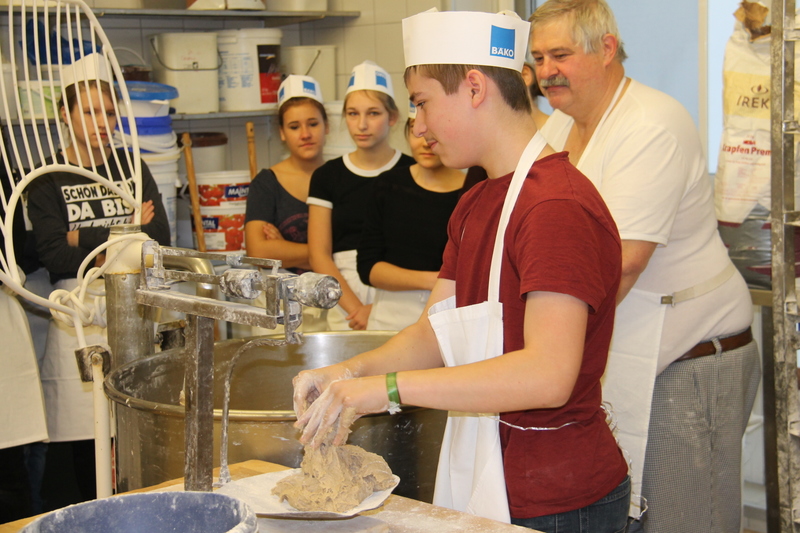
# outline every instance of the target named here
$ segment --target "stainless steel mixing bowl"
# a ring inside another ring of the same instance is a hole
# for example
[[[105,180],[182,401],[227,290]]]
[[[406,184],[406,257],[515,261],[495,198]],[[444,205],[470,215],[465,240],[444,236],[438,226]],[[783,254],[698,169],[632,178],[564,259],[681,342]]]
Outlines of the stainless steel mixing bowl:
[[[304,344],[278,347],[257,347],[243,354],[236,366],[232,382],[231,410],[229,433],[229,463],[258,459],[298,468],[302,457],[302,447],[297,440],[298,432],[292,426],[295,420],[292,404],[292,379],[301,369],[316,368],[338,362],[381,345],[391,337],[391,332],[353,332],[306,333]],[[183,385],[185,365],[180,351],[172,350],[132,362],[113,371],[106,379],[105,391],[116,404],[117,452],[117,489],[123,491],[149,486],[184,476],[184,408],[178,403]],[[401,413],[393,416],[386,414],[363,417],[355,423],[349,441],[384,457],[401,481],[394,493],[422,501],[431,502],[440,445],[446,419],[446,412],[405,406]],[[218,342],[215,348],[215,450],[214,465],[219,466],[219,447],[224,380],[232,357],[245,339]]]

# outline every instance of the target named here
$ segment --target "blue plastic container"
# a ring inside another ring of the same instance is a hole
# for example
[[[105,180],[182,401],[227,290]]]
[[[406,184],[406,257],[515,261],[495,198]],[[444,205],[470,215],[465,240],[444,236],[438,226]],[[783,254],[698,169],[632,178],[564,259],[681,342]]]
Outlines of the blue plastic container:
[[[169,85],[152,82],[136,81],[125,81],[131,100],[169,100],[177,98],[179,94],[177,88]]]
[[[170,115],[156,117],[135,117],[135,121],[137,128],[138,135],[155,135],[170,134],[173,132],[172,125],[172,119]],[[130,134],[129,118],[122,116],[118,123],[118,129],[121,129],[125,134]]]

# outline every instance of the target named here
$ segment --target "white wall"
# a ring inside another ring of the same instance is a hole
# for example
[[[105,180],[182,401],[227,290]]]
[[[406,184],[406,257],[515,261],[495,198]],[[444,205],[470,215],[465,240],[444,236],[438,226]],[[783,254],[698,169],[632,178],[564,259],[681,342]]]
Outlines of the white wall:
[[[697,124],[699,106],[698,83],[698,0],[673,0],[669,2],[618,0],[608,0],[616,16],[622,38],[629,57],[625,64],[627,74],[638,81],[667,93],[679,100],[690,111]]]
[[[733,31],[735,21],[733,14],[741,3],[737,0],[708,0],[708,110],[709,168],[712,173],[716,172],[723,121],[722,104],[723,87],[722,82],[723,63],[725,46]]]

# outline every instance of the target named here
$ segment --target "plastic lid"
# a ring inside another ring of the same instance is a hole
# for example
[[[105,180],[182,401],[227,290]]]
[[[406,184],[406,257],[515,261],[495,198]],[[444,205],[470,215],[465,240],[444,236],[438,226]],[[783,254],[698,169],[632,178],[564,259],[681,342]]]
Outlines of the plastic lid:
[[[126,85],[129,93],[132,100],[168,100],[177,98],[179,96],[178,89],[172,86],[153,82],[139,81],[126,81]]]
[[[250,172],[247,170],[231,170],[229,171],[224,171],[201,173],[196,173],[196,181],[199,182],[224,183],[232,185],[250,182]]]

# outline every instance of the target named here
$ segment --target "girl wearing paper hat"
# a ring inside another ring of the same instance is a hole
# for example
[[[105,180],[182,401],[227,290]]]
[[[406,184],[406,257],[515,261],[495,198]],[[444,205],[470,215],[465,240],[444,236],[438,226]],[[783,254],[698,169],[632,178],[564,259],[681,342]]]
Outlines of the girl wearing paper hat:
[[[318,82],[311,77],[291,75],[281,83],[278,93],[279,102],[278,121],[280,137],[289,152],[289,157],[267,169],[262,169],[252,182],[248,196],[245,228],[247,252],[249,256],[282,260],[284,268],[309,270],[307,239],[308,209],[306,203],[311,175],[323,162],[323,150],[326,135],[329,130],[328,120]]]
[[[624,532],[630,501],[628,466],[608,425],[602,405],[601,380],[608,356],[621,277],[621,242],[613,219],[595,186],[570,163],[567,152],[555,153],[536,129],[521,72],[530,26],[515,15],[455,12],[426,12],[403,20],[407,87],[417,110],[413,133],[424,138],[445,165],[460,168],[477,165],[485,168],[489,177],[465,193],[451,216],[442,267],[423,316],[381,347],[330,367],[302,372],[294,381],[298,426],[305,427],[300,441],[315,446],[341,419],[339,413],[397,412],[402,403],[450,411],[442,443],[433,503],[541,531]],[[342,443],[349,428],[339,428],[333,444]]]
[[[323,150],[326,135],[329,131],[329,124],[319,83],[310,76],[290,75],[282,82],[278,91],[278,122],[280,136],[289,153],[289,157],[267,169],[261,170],[251,183],[247,201],[245,231],[247,255],[281,260],[284,267],[296,272],[310,270],[307,241],[308,227],[308,207],[306,203],[312,173],[323,164]],[[303,331],[312,331],[325,328],[325,324],[315,325],[318,310],[309,308],[307,313],[304,309]],[[253,334],[275,332],[254,330]]]
[[[386,71],[370,60],[353,68],[344,100],[344,114],[349,132],[356,146],[356,151],[327,162],[313,173],[309,193],[309,257],[313,271],[335,276],[344,290],[338,306],[328,311],[328,326],[330,330],[366,329],[374,291],[360,281],[356,266],[356,252],[364,221],[364,211],[369,201],[369,191],[373,178],[397,166],[409,166],[415,162],[412,158],[391,147],[389,143],[390,128],[396,123],[399,113],[393,98],[391,77]]]
[[[418,320],[426,304],[442,263],[442,256],[447,239],[447,222],[459,198],[465,175],[461,171],[445,167],[424,139],[411,134],[416,113],[415,105],[409,102],[409,116],[404,129],[416,163],[409,167],[396,167],[375,178],[357,256],[358,271],[362,281],[377,288],[368,323],[368,330],[398,331]]]
[[[66,171],[57,171],[38,177],[28,186],[28,213],[32,224],[40,262],[49,270],[51,282],[59,289],[72,290],[77,284],[76,275],[81,263],[95,247],[107,241],[111,226],[131,221],[134,210],[105,186],[89,178]],[[105,59],[99,54],[90,54],[62,68],[61,78],[64,87],[58,115],[74,137],[69,146],[57,153],[50,163],[81,166],[113,181],[119,181],[132,175],[125,152],[121,149],[113,154],[112,137],[117,121],[114,106],[115,99]],[[79,377],[74,352],[78,347],[75,330],[59,321],[51,320],[41,372],[51,446],[72,448],[83,499],[94,498],[94,471],[86,465],[93,465],[94,446],[93,407],[91,384],[83,384]],[[169,223],[157,186],[146,165],[142,161],[142,230],[163,245],[170,245]],[[91,326],[84,329],[87,344],[107,343],[105,328]],[[100,266],[106,258],[101,253],[90,266]]]

